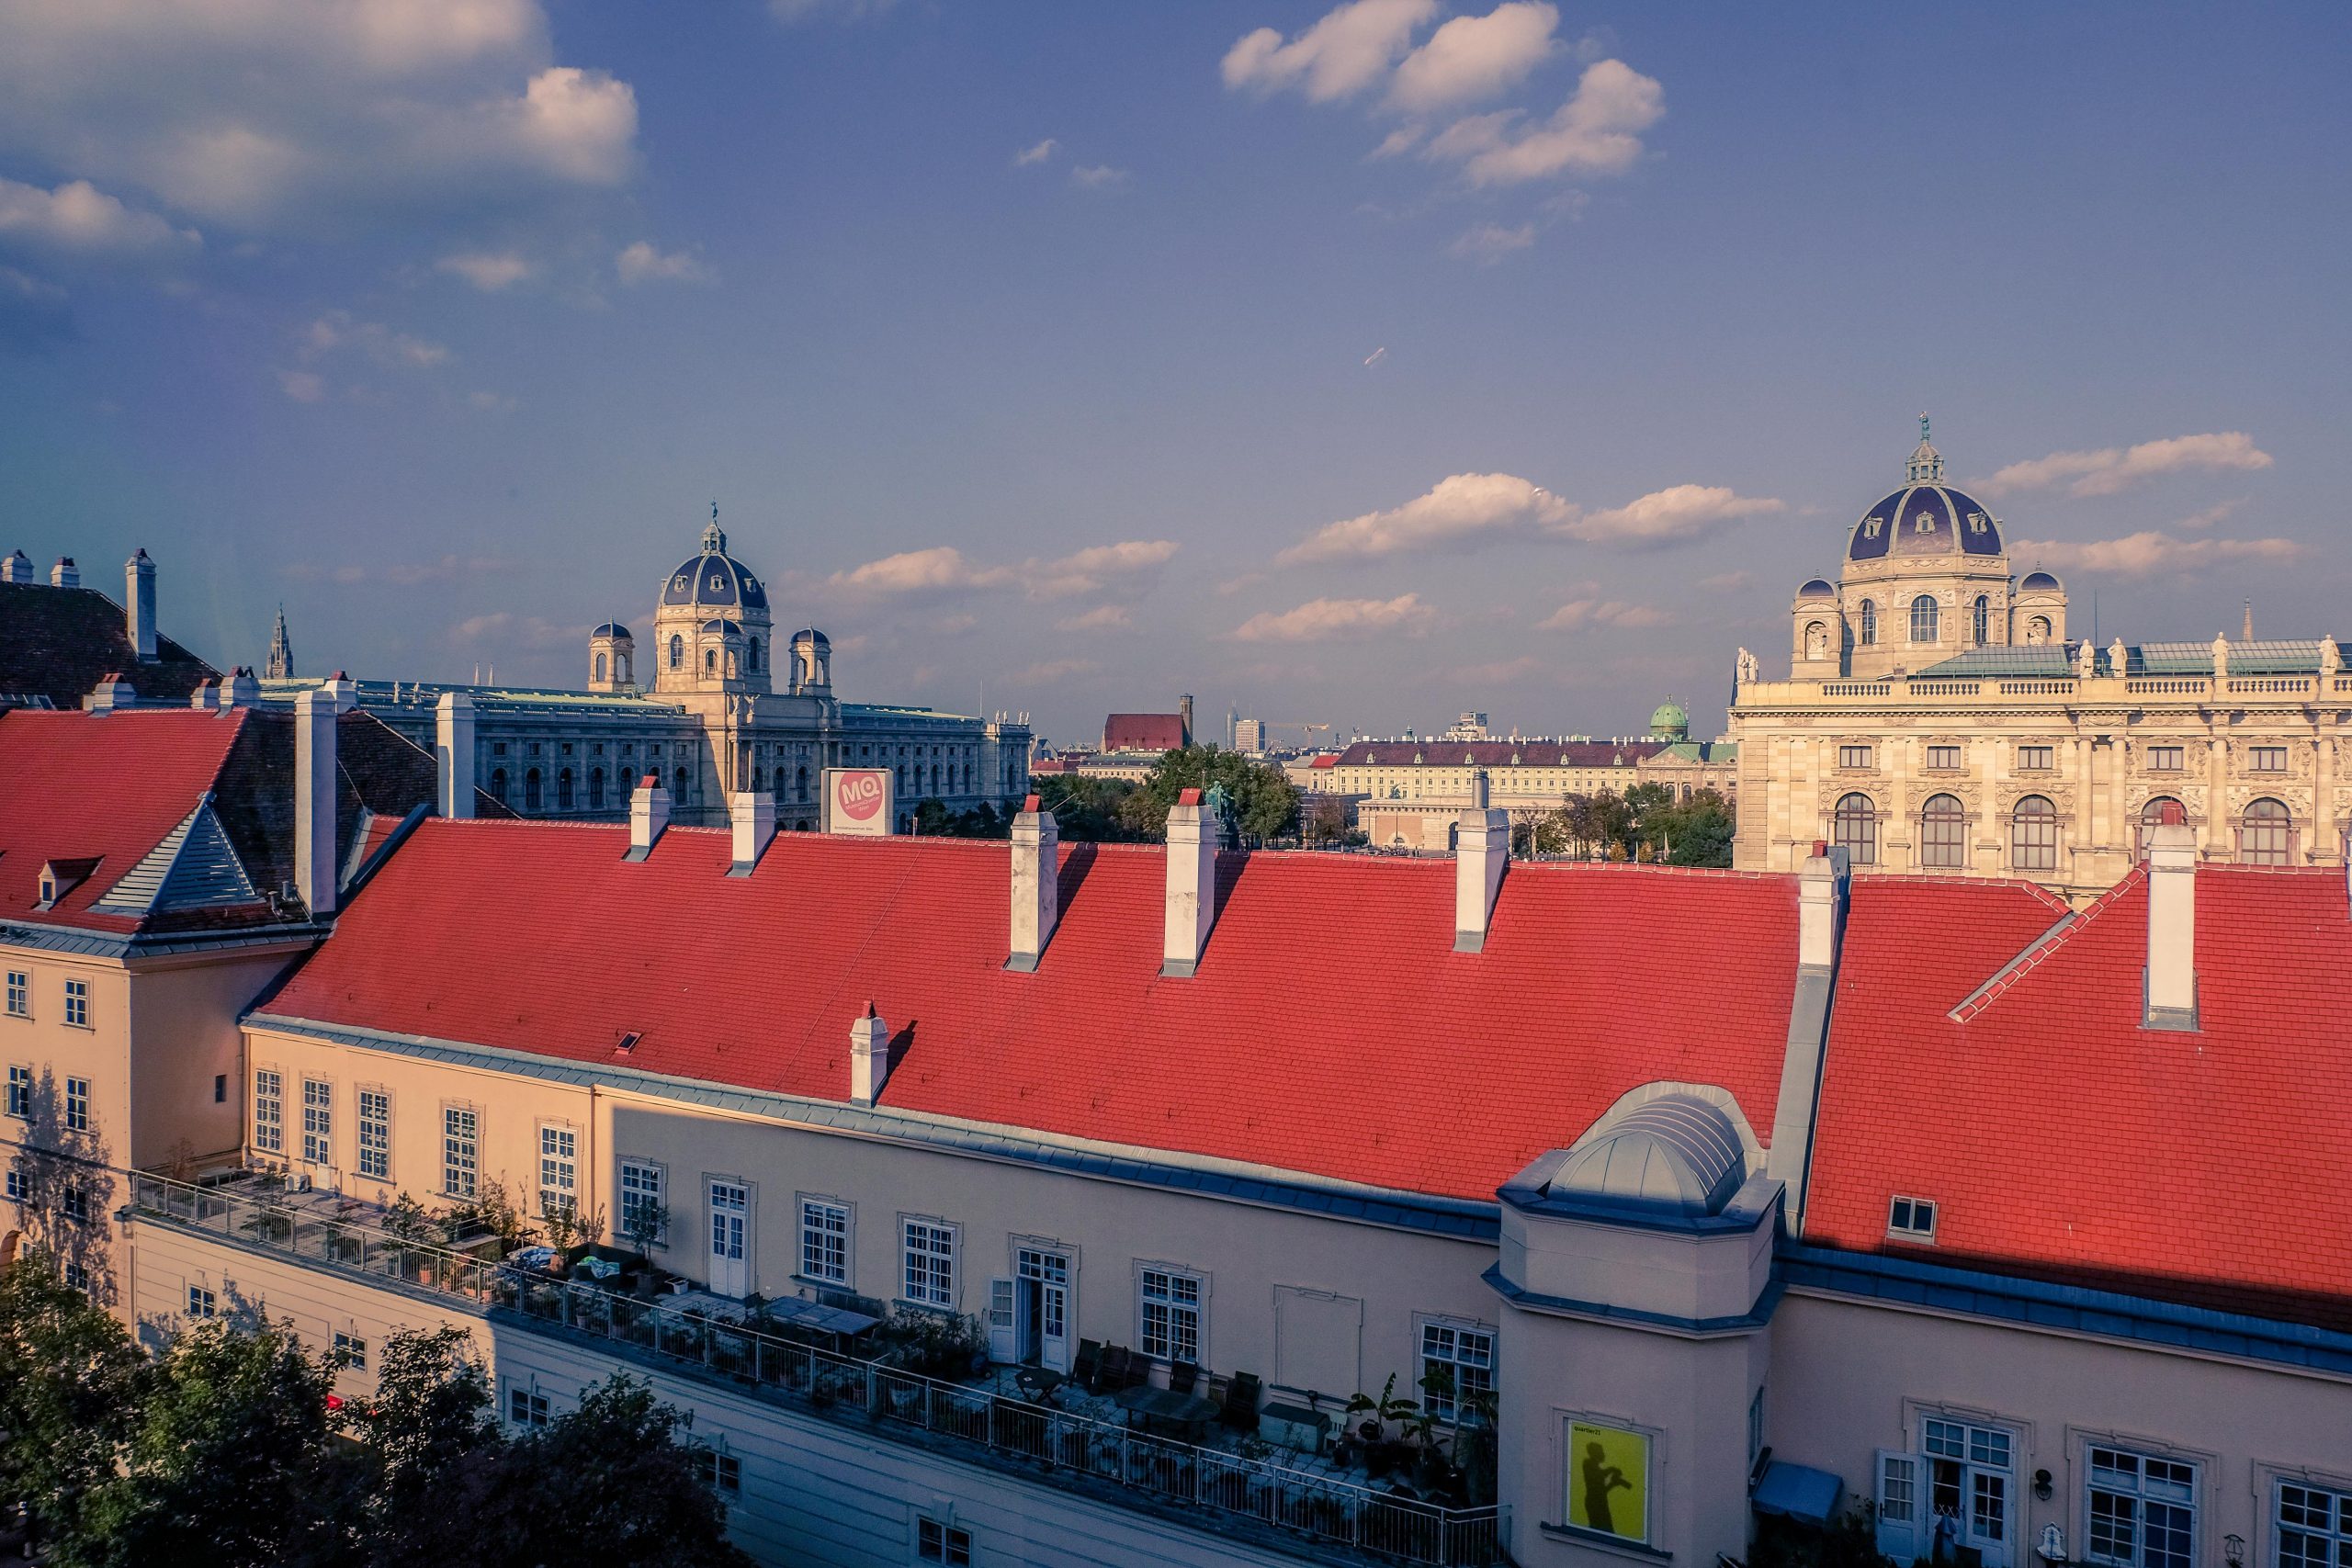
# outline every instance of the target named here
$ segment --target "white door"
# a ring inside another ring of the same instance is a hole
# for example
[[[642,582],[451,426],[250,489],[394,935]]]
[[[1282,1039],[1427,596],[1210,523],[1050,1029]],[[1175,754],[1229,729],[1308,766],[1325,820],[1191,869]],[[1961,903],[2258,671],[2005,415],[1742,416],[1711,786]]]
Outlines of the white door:
[[[996,1277],[989,1281],[988,1322],[990,1360],[1010,1364],[1017,1359],[1018,1348],[1016,1334],[1015,1280]]]
[[[1021,1248],[1016,1260],[1023,1283],[1022,1305],[1031,1315],[1031,1321],[1023,1325],[1019,1339],[1024,1352],[1034,1344],[1039,1363],[1049,1370],[1068,1373],[1071,1363],[1069,1260],[1066,1254],[1043,1249]]]
[[[715,1179],[708,1183],[708,1201],[710,1252],[707,1288],[715,1294],[736,1298],[745,1297],[749,1290],[749,1192],[742,1183]]]
[[[1955,1521],[1950,1530],[1955,1545],[1977,1549],[1985,1568],[2010,1568],[2016,1560],[2015,1440],[2007,1429],[1937,1417],[1924,1417],[1920,1425],[1928,1506],[1923,1523],[1922,1551],[1932,1556],[1940,1519],[1948,1515]]]

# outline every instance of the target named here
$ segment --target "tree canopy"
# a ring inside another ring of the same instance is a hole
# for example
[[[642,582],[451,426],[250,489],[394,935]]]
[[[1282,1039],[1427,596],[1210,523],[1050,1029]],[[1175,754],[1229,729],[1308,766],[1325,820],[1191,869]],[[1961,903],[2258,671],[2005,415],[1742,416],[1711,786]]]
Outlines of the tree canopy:
[[[1569,795],[1556,811],[1514,829],[1514,849],[1521,853],[1569,854],[1586,858],[1644,861],[1686,866],[1729,867],[1736,820],[1730,805],[1713,790],[1702,790],[1682,800],[1665,784],[1643,783],[1632,785],[1621,795],[1606,789],[1591,795]]]
[[[1118,813],[1126,829],[1138,839],[1164,840],[1166,819],[1182,790],[1221,784],[1233,800],[1238,829],[1247,840],[1256,842],[1292,836],[1298,830],[1299,792],[1279,767],[1212,746],[1193,746],[1164,753],[1149,776],[1121,803]]]

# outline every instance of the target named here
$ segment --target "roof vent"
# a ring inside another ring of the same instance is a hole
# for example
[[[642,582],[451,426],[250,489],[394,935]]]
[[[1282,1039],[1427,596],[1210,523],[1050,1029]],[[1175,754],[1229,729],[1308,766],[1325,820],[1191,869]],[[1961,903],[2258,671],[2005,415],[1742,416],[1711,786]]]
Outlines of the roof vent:
[[[626,1055],[631,1053],[642,1038],[641,1032],[628,1031],[622,1034],[616,1043],[616,1054]]]

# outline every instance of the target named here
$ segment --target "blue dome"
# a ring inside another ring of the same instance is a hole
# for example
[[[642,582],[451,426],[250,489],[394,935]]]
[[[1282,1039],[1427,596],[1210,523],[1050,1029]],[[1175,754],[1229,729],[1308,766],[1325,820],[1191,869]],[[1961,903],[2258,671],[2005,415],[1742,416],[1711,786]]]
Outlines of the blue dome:
[[[830,641],[821,631],[809,627],[795,633],[791,641],[796,645],[806,643],[809,644],[820,649],[830,649]]]
[[[1849,535],[1849,560],[1941,556],[1997,557],[2003,550],[1998,524],[1990,512],[1964,493],[1939,484],[1910,484],[1890,494],[1865,512]]]
[[[1796,592],[1799,598],[1817,597],[1836,597],[1836,591],[1830,583],[1821,578],[1815,578],[1805,582]]]
[[[607,622],[596,626],[591,637],[602,638],[606,637],[634,641],[632,636],[627,627],[615,622]]]
[[[742,628],[740,623],[729,618],[713,618],[703,623],[699,629],[702,633],[716,633],[730,636],[741,636]]]
[[[2061,584],[2055,577],[2045,571],[2037,570],[2028,575],[2020,584],[2020,592],[2049,591],[2060,590]]]
[[[727,539],[715,522],[704,532],[701,554],[680,564],[665,581],[662,604],[763,611],[769,606],[764,586],[745,566],[726,553]]]

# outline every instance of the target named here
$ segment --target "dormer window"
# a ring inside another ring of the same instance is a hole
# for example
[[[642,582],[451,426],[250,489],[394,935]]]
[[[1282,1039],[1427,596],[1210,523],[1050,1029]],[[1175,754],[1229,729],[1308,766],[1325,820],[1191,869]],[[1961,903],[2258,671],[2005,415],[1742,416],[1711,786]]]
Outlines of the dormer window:
[[[1891,1237],[1917,1242],[1931,1242],[1934,1238],[1938,1207],[1933,1201],[1915,1197],[1897,1195],[1891,1198],[1888,1233]]]
[[[50,910],[90,876],[99,863],[96,857],[53,860],[44,863],[39,874],[37,910]]]

